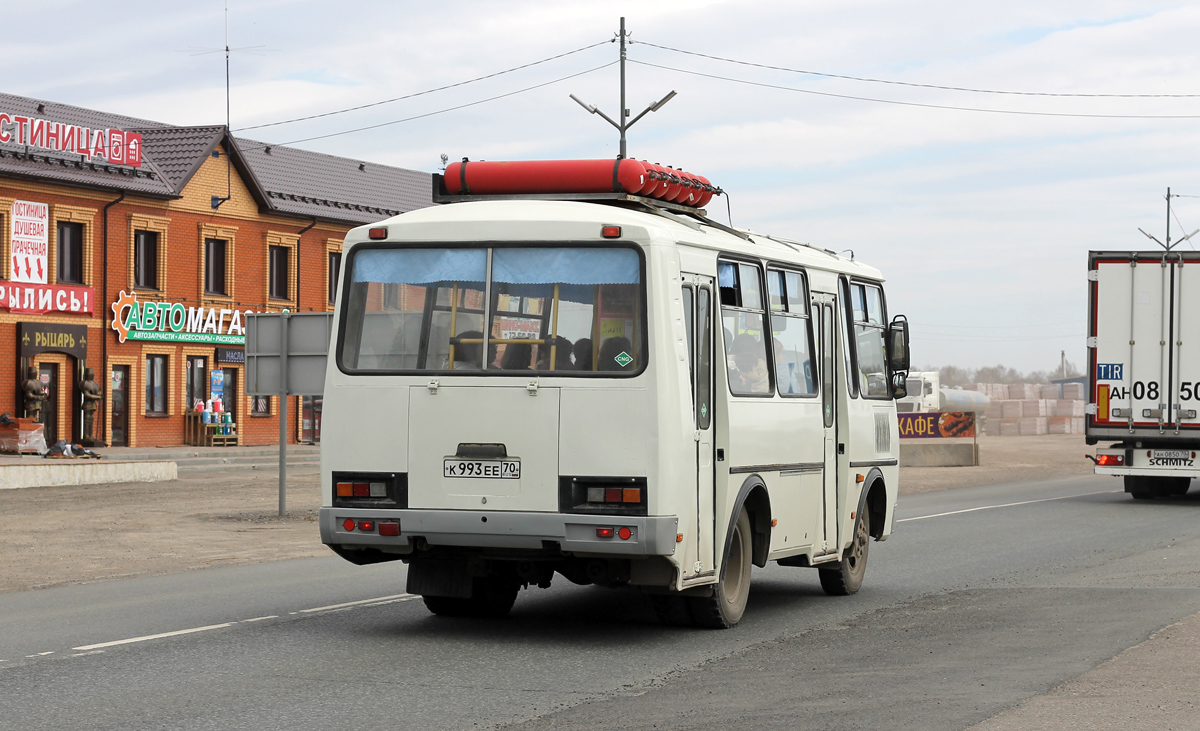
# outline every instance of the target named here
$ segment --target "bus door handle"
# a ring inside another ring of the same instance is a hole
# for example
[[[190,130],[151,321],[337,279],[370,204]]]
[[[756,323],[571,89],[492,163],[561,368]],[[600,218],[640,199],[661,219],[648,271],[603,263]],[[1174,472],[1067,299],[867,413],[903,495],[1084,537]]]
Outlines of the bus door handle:
[[[436,378],[432,378],[427,385],[427,387],[432,395],[437,395],[439,388],[439,380]]]
[[[838,454],[840,455],[844,455],[845,453],[845,444],[843,443],[839,443],[838,446]]]

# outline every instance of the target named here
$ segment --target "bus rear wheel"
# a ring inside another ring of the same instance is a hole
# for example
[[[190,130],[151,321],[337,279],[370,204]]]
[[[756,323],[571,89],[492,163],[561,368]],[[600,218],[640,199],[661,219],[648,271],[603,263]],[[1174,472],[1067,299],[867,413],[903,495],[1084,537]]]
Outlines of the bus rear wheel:
[[[712,595],[708,597],[686,597],[695,624],[700,627],[721,629],[734,627],[741,619],[747,606],[750,584],[753,537],[748,513],[744,508],[740,510],[723,566],[720,580],[714,587]]]
[[[438,616],[461,617],[497,618],[505,616],[510,612],[521,584],[510,577],[496,576],[486,576],[473,579],[472,596],[468,598],[433,596],[422,596],[423,602],[430,611]]]
[[[835,567],[818,569],[821,586],[827,595],[848,595],[856,593],[862,585],[867,563],[870,536],[869,511],[861,510],[857,517],[852,543]]]

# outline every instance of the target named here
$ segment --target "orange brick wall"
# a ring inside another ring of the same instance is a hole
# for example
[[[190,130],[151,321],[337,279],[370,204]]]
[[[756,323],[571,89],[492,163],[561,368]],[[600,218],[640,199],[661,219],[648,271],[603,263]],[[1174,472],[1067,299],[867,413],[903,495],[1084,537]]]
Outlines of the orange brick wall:
[[[261,214],[242,182],[235,180],[233,199],[214,212],[208,202],[212,194],[226,195],[225,163],[213,159],[203,165],[180,200],[166,201],[129,197],[109,208],[107,249],[102,230],[103,206],[119,197],[115,194],[0,178],[0,233],[3,243],[0,277],[10,279],[7,251],[12,200],[28,200],[51,204],[65,207],[75,218],[92,215],[90,266],[84,278],[96,291],[94,315],[21,315],[0,307],[0,385],[0,411],[20,415],[17,322],[58,322],[89,326],[87,367],[94,368],[106,396],[96,422],[96,435],[108,440],[111,427],[110,373],[104,362],[102,339],[107,345],[108,364],[130,364],[129,405],[130,447],[171,446],[184,444],[185,349],[188,355],[206,355],[209,374],[215,366],[215,345],[130,340],[121,344],[111,327],[112,307],[120,291],[130,289],[133,226],[151,222],[159,229],[160,277],[158,291],[136,290],[140,301],[163,301],[261,311],[328,311],[327,252],[338,249],[349,226],[319,223],[295,238],[313,220]],[[238,401],[232,405],[243,445],[277,445],[279,430],[277,398],[272,399],[271,417],[251,417],[251,401],[244,393],[245,378],[240,366],[229,365],[238,369]],[[231,233],[226,299],[202,295],[203,241],[207,230]],[[152,352],[168,355],[168,416],[145,415],[145,355]],[[295,245],[289,265],[289,301],[268,300],[267,294],[268,245]],[[288,405],[289,441],[295,443],[299,435],[300,399],[293,396]],[[59,392],[74,405],[80,399],[74,384],[62,383]],[[60,434],[76,425],[78,416],[68,407],[65,421],[60,418]],[[73,378],[74,367],[59,368],[63,381]],[[55,249],[53,219],[50,236],[51,252]],[[296,287],[297,256],[299,260],[299,281]]]

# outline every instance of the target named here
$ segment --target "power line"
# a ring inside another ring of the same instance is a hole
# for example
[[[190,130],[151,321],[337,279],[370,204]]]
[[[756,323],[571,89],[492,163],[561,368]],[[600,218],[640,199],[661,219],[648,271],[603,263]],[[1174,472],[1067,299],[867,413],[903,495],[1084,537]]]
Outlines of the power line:
[[[369,108],[425,95],[466,85],[528,68],[558,59],[613,42],[613,40],[602,41],[546,58],[482,76],[398,97],[329,112],[239,128],[237,132],[275,126],[321,118]]]
[[[264,143],[246,149],[259,149],[270,146],[279,145],[290,145],[354,133],[383,127],[424,118],[479,105],[488,102],[512,96],[591,73],[620,63],[615,60],[596,67],[548,81],[510,92],[426,113],[372,125],[279,143],[273,143],[269,145]]]
[[[1057,97],[1108,98],[1198,98],[1200,94],[1134,94],[1033,92],[1025,91],[996,90],[949,86],[844,75],[804,70],[744,61],[713,55],[679,49],[643,41],[630,40],[631,44],[635,43],[678,53],[747,66],[829,78],[850,80],[862,82],[985,94]]]
[[[631,59],[626,59],[631,63],[697,76],[760,87],[835,98],[895,105],[947,110],[1029,116],[1065,117],[1074,118],[1137,119],[1200,119],[1200,115],[1127,115],[1043,112],[981,108],[900,101],[832,93],[746,80],[683,69]]]
[[[1038,323],[1026,325],[993,326],[989,325],[943,325],[910,321],[914,327],[931,328],[966,329],[971,330],[994,329],[1020,329],[1040,327],[1057,327],[1074,325],[1078,323],[1071,321],[1066,321],[1043,323]]]

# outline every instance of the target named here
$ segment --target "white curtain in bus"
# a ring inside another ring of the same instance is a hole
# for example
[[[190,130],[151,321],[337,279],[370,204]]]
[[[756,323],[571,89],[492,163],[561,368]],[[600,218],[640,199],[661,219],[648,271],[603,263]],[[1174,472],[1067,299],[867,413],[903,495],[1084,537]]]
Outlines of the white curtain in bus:
[[[368,282],[423,285],[454,282],[479,284],[481,289],[486,275],[486,249],[466,249],[440,248],[436,249],[373,249],[357,252],[354,258],[353,282]]]

